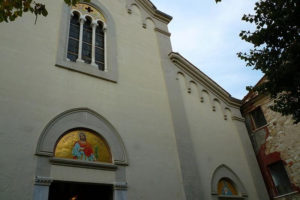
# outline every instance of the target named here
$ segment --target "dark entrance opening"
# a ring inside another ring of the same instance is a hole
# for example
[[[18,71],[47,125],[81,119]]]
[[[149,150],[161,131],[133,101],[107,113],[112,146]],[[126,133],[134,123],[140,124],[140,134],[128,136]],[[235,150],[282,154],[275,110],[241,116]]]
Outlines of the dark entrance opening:
[[[83,183],[66,182],[60,181],[54,181],[50,186],[49,196],[49,200],[92,200],[96,199],[107,200],[113,200],[113,189],[112,185],[106,185]]]

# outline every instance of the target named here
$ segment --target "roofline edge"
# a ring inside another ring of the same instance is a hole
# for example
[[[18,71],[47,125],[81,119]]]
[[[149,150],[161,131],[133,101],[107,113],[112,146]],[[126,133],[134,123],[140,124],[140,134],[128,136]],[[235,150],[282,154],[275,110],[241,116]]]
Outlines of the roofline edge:
[[[218,97],[222,99],[227,103],[232,106],[240,108],[242,104],[242,100],[233,97],[224,89],[194,65],[186,59],[180,54],[176,52],[172,52],[168,55],[170,59],[170,60],[186,72],[191,76],[201,83],[202,83],[213,93]]]

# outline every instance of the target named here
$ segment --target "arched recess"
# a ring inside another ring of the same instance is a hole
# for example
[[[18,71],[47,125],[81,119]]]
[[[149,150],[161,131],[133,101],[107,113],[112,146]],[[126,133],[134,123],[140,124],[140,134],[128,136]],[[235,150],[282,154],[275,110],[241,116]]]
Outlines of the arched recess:
[[[202,89],[201,93],[201,97],[199,98],[201,98],[201,102],[203,103],[212,104],[210,94],[206,89]]]
[[[248,196],[245,188],[238,176],[228,167],[225,165],[223,164],[216,168],[216,169],[213,174],[211,181],[211,196],[212,194],[214,200],[223,199],[247,199]],[[230,181],[234,186],[237,191],[237,195],[227,196],[223,196],[218,193],[218,186],[219,182],[221,179],[224,180],[230,180]]]
[[[178,73],[177,71],[177,75],[176,80],[180,81],[179,82],[180,87],[181,85],[181,89],[183,93],[184,94],[186,93],[184,92],[189,92],[187,77],[186,78],[185,74],[179,71]]]
[[[232,113],[230,108],[226,107],[225,108],[225,116],[226,120],[229,119],[231,120],[232,118]]]
[[[64,133],[72,129],[79,128],[83,128],[95,131],[96,133],[100,133],[102,137],[106,140],[111,150],[112,155],[113,163],[119,165],[128,165],[127,158],[125,148],[121,138],[114,127],[103,117],[90,109],[84,108],[75,109],[69,110],[59,115],[49,122],[45,129],[43,131],[39,139],[36,151],[36,155],[47,156],[53,157],[54,148],[56,143],[62,135]]]
[[[143,28],[147,29],[148,27],[150,30],[154,30],[156,26],[156,24],[152,18],[150,17],[146,17],[143,21]]]
[[[225,121],[226,119],[227,121],[227,116],[226,112],[225,108],[226,110],[224,103],[218,99],[216,98],[214,98],[213,101],[213,109],[216,109],[213,111],[219,111],[220,113],[220,110],[223,117]]]
[[[189,82],[189,88],[188,86],[189,90],[188,93],[194,94],[196,98],[199,98],[198,87],[197,83],[192,80],[190,81]]]
[[[50,121],[43,130],[38,141],[36,150],[37,160],[36,177],[35,175],[34,199],[44,200],[48,199],[49,188],[52,182],[58,180],[80,182],[87,182],[99,184],[105,184],[112,185],[114,189],[114,200],[122,199],[126,199],[126,195],[127,183],[126,179],[125,168],[128,164],[127,154],[121,138],[117,131],[109,121],[94,111],[87,108],[76,108],[63,112]],[[84,130],[91,131],[95,134],[104,139],[108,146],[111,154],[111,163],[105,163],[70,159],[66,158],[58,158],[54,156],[56,146],[59,141],[72,130]],[[76,170],[80,173],[89,170],[90,175],[101,176],[101,173],[106,174],[108,170],[110,173],[109,178],[101,180],[95,178],[90,180],[86,179],[82,180],[78,174],[76,180],[71,177],[72,176],[64,175],[60,179],[59,175],[64,173],[59,173],[58,177],[53,177],[55,166],[64,167],[65,172]]]
[[[135,22],[139,24],[143,24],[143,20],[141,8],[135,3],[132,3],[132,4],[128,6],[128,12],[132,17]]]
[[[128,12],[130,14],[134,13],[139,16],[141,17],[141,10],[139,6],[135,3],[133,3],[127,6]]]

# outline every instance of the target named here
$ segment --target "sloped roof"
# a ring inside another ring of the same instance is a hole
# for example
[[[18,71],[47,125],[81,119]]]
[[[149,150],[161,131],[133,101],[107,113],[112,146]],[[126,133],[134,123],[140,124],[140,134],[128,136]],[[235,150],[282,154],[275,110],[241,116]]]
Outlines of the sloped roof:
[[[157,7],[149,0],[136,0],[136,2],[140,3],[144,9],[148,11],[155,17],[159,19],[168,24],[172,19],[172,16],[169,15],[157,9]]]
[[[239,107],[241,105],[242,101],[233,97],[229,93],[213,80],[198,68],[190,62],[180,54],[176,52],[172,52],[168,55],[173,63],[176,63],[183,68],[190,74],[192,75],[199,81],[203,84],[212,92],[219,97],[232,105],[238,106]]]

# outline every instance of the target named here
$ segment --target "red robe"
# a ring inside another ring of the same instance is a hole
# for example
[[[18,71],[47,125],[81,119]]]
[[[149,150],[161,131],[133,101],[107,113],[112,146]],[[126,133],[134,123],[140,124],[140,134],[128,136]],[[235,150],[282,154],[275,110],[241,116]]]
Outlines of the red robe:
[[[83,151],[85,155],[85,156],[89,157],[94,153],[91,145],[87,142],[83,142],[79,140],[80,141],[78,141],[74,144],[78,143],[79,144],[82,149],[83,147]],[[75,159],[78,157],[74,156],[74,160]]]

